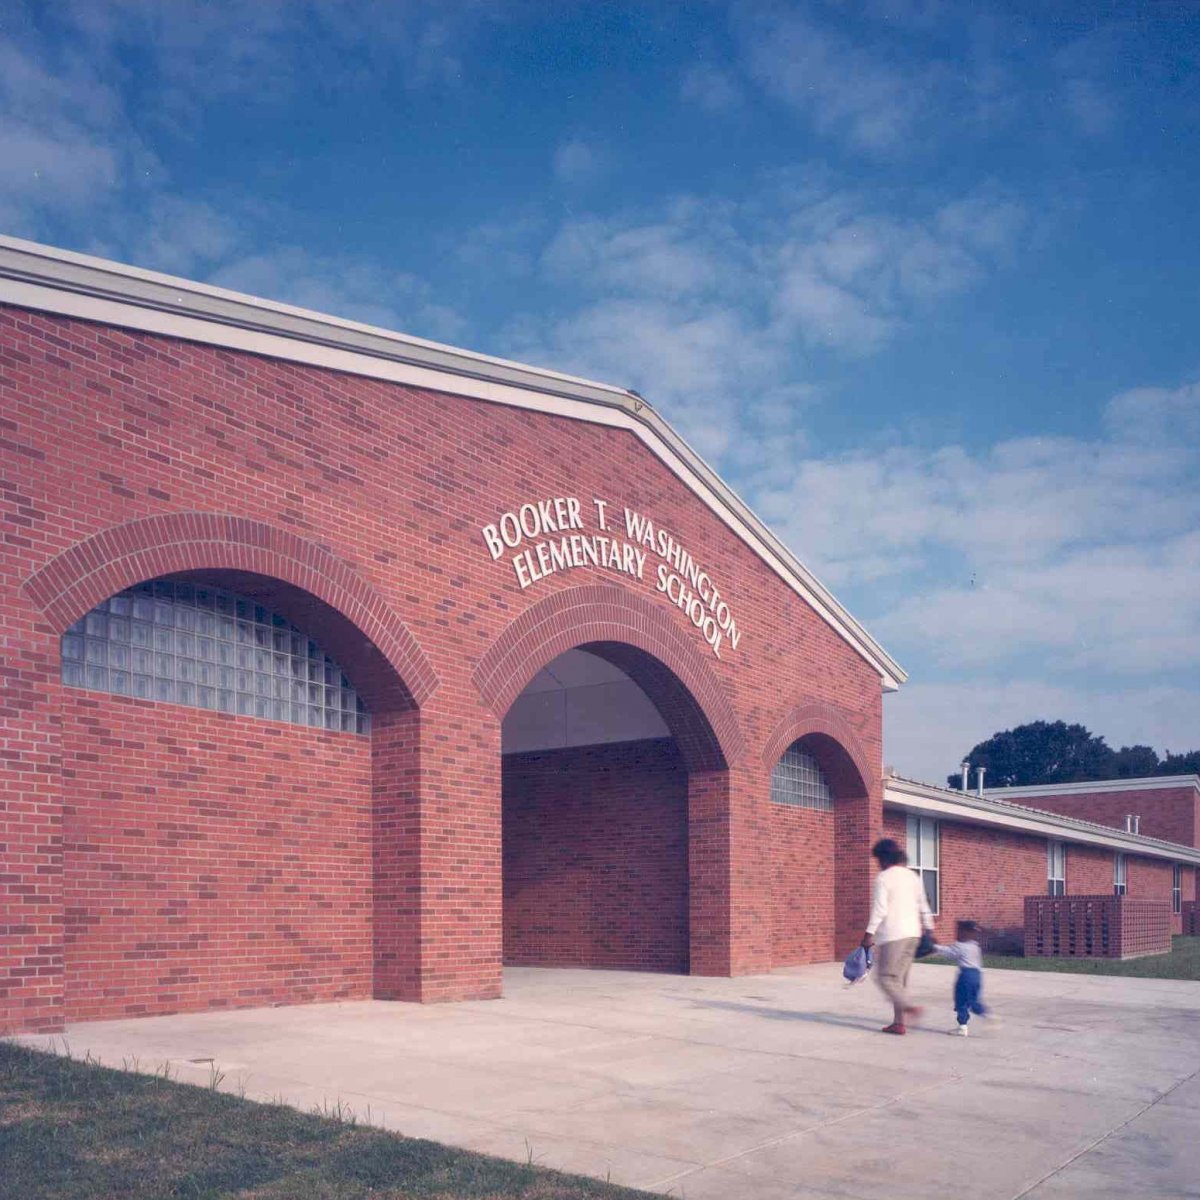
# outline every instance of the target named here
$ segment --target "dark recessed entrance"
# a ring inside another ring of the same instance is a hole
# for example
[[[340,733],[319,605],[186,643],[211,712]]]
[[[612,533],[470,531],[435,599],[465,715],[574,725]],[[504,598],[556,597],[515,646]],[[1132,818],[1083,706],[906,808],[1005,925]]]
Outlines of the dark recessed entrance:
[[[631,676],[606,659],[580,648],[565,652],[537,674],[512,705],[503,723],[503,857],[505,962],[511,965],[568,966],[683,972],[688,970],[688,915],[687,772],[680,750],[663,716]]]

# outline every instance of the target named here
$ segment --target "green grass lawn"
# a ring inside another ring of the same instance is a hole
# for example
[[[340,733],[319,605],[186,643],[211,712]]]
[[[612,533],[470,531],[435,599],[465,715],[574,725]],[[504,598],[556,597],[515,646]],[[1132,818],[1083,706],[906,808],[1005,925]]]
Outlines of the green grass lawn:
[[[634,1200],[645,1193],[458,1150],[276,1105],[254,1103],[211,1089],[180,1084],[157,1077],[117,1071],[0,1042],[0,1195],[18,1200],[142,1200],[238,1198],[242,1200],[550,1200]]]
[[[984,963],[985,969],[1001,969],[1066,972],[1082,974],[1200,981],[1200,937],[1177,936],[1172,939],[1172,951],[1168,954],[1126,960],[1061,958],[985,955]],[[945,963],[945,960],[931,959],[928,961]]]

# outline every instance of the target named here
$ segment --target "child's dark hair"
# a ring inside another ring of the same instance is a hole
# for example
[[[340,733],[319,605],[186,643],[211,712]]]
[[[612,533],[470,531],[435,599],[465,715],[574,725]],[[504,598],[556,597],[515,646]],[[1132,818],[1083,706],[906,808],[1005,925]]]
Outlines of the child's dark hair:
[[[980,925],[974,920],[964,919],[956,922],[956,933],[960,938],[965,934],[978,934],[980,931]]]
[[[876,842],[871,851],[872,856],[878,860],[881,868],[885,869],[898,865],[903,865],[907,863],[907,855],[893,838],[883,838]]]

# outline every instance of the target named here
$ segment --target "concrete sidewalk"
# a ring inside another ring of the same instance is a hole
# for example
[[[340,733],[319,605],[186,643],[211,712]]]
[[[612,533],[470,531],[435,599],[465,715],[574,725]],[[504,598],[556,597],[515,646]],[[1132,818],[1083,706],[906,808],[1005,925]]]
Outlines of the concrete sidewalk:
[[[67,1030],[71,1053],[149,1070],[168,1060],[181,1080],[208,1083],[213,1060],[227,1090],[307,1108],[340,1101],[360,1118],[404,1133],[696,1200],[776,1200],[783,1197],[1047,1199],[1062,1197],[1200,1197],[1200,983],[991,971],[985,988],[1003,1023],[974,1022],[970,1039],[951,1037],[950,968],[917,966],[914,992],[931,1005],[925,1020],[904,1039],[880,1035],[887,1008],[871,982],[847,991],[835,966],[822,966],[735,980],[608,972],[508,970],[504,1000],[430,1007],[367,1002],[88,1023]],[[36,1047],[61,1039],[23,1038]]]

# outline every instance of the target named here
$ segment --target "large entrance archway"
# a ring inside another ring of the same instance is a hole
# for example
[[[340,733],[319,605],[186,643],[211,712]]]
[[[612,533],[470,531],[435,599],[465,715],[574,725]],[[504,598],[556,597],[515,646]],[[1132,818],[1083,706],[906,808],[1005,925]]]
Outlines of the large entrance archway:
[[[732,846],[730,808],[730,768],[745,744],[728,696],[701,652],[661,606],[616,585],[589,585],[560,591],[529,608],[497,638],[474,672],[482,698],[507,728],[504,777],[506,942],[511,954],[560,965],[567,954],[577,966],[586,953],[592,963],[726,975],[733,969]],[[565,826],[554,855],[518,826],[519,812],[544,809],[552,800],[581,803],[583,794],[592,795],[590,838],[570,838]],[[588,937],[577,892],[573,918],[516,895],[518,887],[568,901],[570,876],[588,879]],[[655,885],[676,915],[670,932],[639,917],[652,900]],[[557,733],[534,741],[533,728],[549,708],[558,713]],[[617,879],[636,879],[638,902],[621,912]],[[623,808],[639,833],[631,837],[618,818]],[[570,692],[574,683],[579,694],[569,700],[555,693]]]
[[[688,869],[688,772],[677,741],[658,708],[629,674],[594,647],[568,650],[543,668],[517,697],[502,723],[504,959],[507,965],[565,966],[686,972],[689,966]]]

